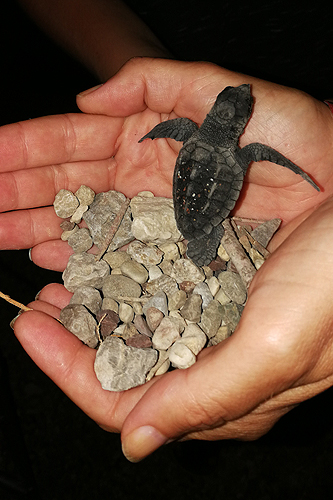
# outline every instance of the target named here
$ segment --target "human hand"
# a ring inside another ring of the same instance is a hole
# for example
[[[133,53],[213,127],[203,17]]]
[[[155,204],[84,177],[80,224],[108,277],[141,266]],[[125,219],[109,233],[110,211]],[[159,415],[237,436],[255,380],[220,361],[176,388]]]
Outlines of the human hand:
[[[251,82],[256,100],[253,116],[240,143],[263,142],[277,149],[308,172],[326,190],[318,195],[305,181],[277,166],[263,163],[252,165],[246,178],[247,185],[237,207],[237,213],[242,216],[266,218],[281,216],[287,223],[272,244],[273,254],[257,274],[250,289],[248,301],[238,328],[231,338],[219,346],[205,350],[191,369],[174,371],[130,391],[114,394],[102,390],[93,373],[94,351],[83,345],[50,316],[58,316],[60,308],[68,303],[70,295],[59,285],[50,285],[43,290],[33,307],[43,312],[34,311],[23,314],[15,323],[15,331],[23,346],[39,366],[89,415],[105,428],[122,431],[125,452],[134,459],[142,458],[167,440],[180,438],[220,439],[234,437],[249,439],[263,435],[291,406],[329,387],[331,378],[329,367],[332,307],[329,281],[330,253],[324,246],[330,238],[329,212],[332,201],[327,202],[315,210],[315,205],[332,194],[332,152],[330,148],[332,133],[332,117],[324,105],[299,92],[231,73],[211,65],[143,60],[131,62],[112,80],[96,91],[79,97],[78,102],[82,110],[95,115],[47,118],[22,124],[27,164],[35,169],[23,169],[23,157],[10,146],[17,138],[14,125],[0,130],[0,142],[7,145],[7,161],[1,160],[2,170],[11,162],[14,171],[3,175],[6,197],[2,197],[3,210],[23,209],[0,217],[0,231],[12,228],[3,241],[10,248],[33,246],[32,259],[40,265],[53,268],[56,258],[58,271],[65,266],[69,253],[67,245],[54,239],[59,237],[58,221],[50,208],[26,209],[51,204],[56,191],[63,187],[74,190],[83,182],[98,191],[116,188],[131,196],[141,189],[150,189],[157,195],[171,195],[172,171],[180,144],[162,139],[146,145],[136,141],[162,119],[186,116],[200,123],[210,108],[218,92],[227,85]],[[321,256],[310,276],[310,265],[316,252]],[[17,201],[10,183],[17,185],[21,196]],[[28,220],[31,231],[23,231],[24,220]],[[35,181],[39,192],[31,192]],[[79,147],[72,149],[74,136]]]

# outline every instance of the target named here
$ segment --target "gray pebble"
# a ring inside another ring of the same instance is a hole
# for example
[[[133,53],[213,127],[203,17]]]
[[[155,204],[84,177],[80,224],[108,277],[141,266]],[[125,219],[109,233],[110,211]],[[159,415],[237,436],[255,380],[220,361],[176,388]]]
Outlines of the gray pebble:
[[[163,256],[163,252],[159,248],[155,246],[150,246],[140,241],[134,241],[129,244],[127,249],[127,253],[135,260],[146,267],[150,267],[157,264],[161,262]]]
[[[187,297],[186,292],[182,290],[177,290],[177,291],[168,297],[168,305],[169,311],[179,310],[182,306],[183,307],[186,301]]]
[[[203,271],[196,266],[191,260],[187,259],[178,259],[173,265],[171,276],[179,283],[186,281],[191,281],[196,284],[200,282],[204,281],[205,277]]]
[[[192,294],[186,301],[183,307],[181,308],[180,313],[185,319],[191,321],[195,322],[199,322],[201,317],[201,311],[202,299],[200,295],[194,295]]]
[[[268,244],[272,237],[279,227],[281,223],[281,219],[274,219],[267,221],[259,225],[253,230],[251,234],[254,239],[259,242],[262,246],[266,248]]]
[[[246,301],[247,295],[247,291],[242,279],[239,274],[229,271],[222,271],[218,276],[218,280],[221,286],[221,288],[228,297],[234,302],[238,304],[242,304]]]
[[[70,304],[81,304],[85,306],[95,315],[101,307],[102,303],[102,299],[100,293],[96,288],[89,286],[81,286],[76,289],[70,301]]]
[[[109,275],[110,271],[108,264],[104,261],[96,261],[95,256],[91,254],[83,253],[71,255],[69,259],[68,264],[62,275],[65,288],[71,292],[74,292],[79,286],[92,286],[95,288],[101,288],[105,277]]]
[[[79,205],[79,201],[74,194],[70,191],[65,189],[61,189],[56,196],[53,204],[55,212],[58,217],[63,218],[71,217]]]
[[[95,319],[85,306],[78,304],[70,304],[63,308],[60,314],[60,320],[65,327],[66,328],[83,342],[91,348],[95,348],[98,343],[98,338],[96,332],[97,323]]]
[[[113,269],[120,269],[123,263],[130,260],[131,258],[129,254],[124,251],[118,250],[114,251],[110,251],[104,254],[103,259],[108,263],[112,270]]]
[[[172,295],[179,290],[177,283],[175,279],[167,275],[163,274],[158,278],[147,283],[145,287],[147,293],[153,295],[161,289],[168,297]]]
[[[204,310],[201,316],[201,321],[200,326],[209,338],[215,336],[221,324],[224,313],[225,312],[223,306],[215,299],[209,303],[209,304]]]
[[[146,282],[148,279],[148,272],[146,268],[141,264],[132,259],[127,261],[126,261],[122,264],[120,269],[121,269],[122,274],[129,277],[138,283],[142,284]]]
[[[72,248],[75,253],[80,253],[84,252],[88,250],[92,247],[93,243],[89,230],[86,228],[83,228],[79,229],[69,236],[68,241],[68,243]]]
[[[202,300],[202,309],[205,309],[208,305],[213,299],[213,296],[206,282],[202,282],[197,284],[193,290],[193,294],[197,294],[201,296]]]
[[[237,304],[235,303],[230,303],[222,306],[223,308],[223,322],[227,325],[228,325],[232,332],[233,331],[234,331],[237,326],[240,319],[241,314]]]
[[[102,290],[103,290],[104,297],[108,297],[112,298],[116,300],[120,297],[131,297],[136,298],[140,297],[141,293],[141,286],[136,282],[130,278],[125,276],[121,275],[114,274],[106,277],[104,281]]]
[[[143,306],[143,313],[146,314],[147,309],[150,307],[154,307],[158,309],[162,312],[164,316],[167,316],[168,311],[167,298],[166,294],[162,291],[159,291],[153,295]]]
[[[152,337],[152,332],[149,327],[146,320],[145,319],[142,315],[138,314],[136,314],[134,320],[134,324],[137,329],[140,333],[145,335],[149,337]]]
[[[76,190],[75,195],[78,199],[82,205],[87,205],[89,206],[93,202],[95,197],[95,193],[90,187],[83,185],[81,185],[77,191]]]
[[[102,247],[109,233],[110,228],[114,219],[119,211],[122,204],[125,200],[125,196],[121,193],[112,190],[107,192],[97,194],[88,211],[84,213],[83,218],[87,225],[93,238],[94,242],[97,246]],[[132,222],[129,208],[125,214],[119,227],[110,245],[109,250],[114,250],[121,247],[134,239],[131,230],[131,226]]]
[[[122,391],[144,384],[146,379],[146,375],[156,363],[159,355],[155,349],[143,349],[127,346],[121,339],[114,337],[108,337],[101,345],[97,352],[94,367],[96,375],[101,384],[103,389],[114,391]]]

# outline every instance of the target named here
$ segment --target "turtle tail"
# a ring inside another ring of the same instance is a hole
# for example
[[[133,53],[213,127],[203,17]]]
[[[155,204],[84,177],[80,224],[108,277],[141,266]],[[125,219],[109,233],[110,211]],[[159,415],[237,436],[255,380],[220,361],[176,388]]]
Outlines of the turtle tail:
[[[198,266],[208,265],[215,258],[217,253],[217,249],[219,245],[224,232],[224,227],[220,224],[213,228],[210,234],[203,234],[199,237],[195,239],[189,240],[187,247],[187,256]]]

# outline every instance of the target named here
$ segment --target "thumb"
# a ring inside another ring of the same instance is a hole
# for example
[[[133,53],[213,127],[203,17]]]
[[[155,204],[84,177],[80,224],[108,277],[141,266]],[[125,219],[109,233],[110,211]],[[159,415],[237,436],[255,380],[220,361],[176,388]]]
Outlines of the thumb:
[[[220,431],[216,432],[217,428],[229,421],[234,420],[249,412],[276,391],[276,379],[271,371],[276,362],[276,351],[249,331],[240,325],[238,331],[221,345],[206,349],[196,364],[185,370],[176,370],[164,375],[151,386],[127,417],[122,428],[122,443],[124,455],[131,461],[135,462],[150,454],[162,445],[190,434],[198,436],[204,430],[206,439],[209,435],[216,439]],[[290,366],[283,367],[283,361],[279,360],[279,368],[284,373],[290,373]]]

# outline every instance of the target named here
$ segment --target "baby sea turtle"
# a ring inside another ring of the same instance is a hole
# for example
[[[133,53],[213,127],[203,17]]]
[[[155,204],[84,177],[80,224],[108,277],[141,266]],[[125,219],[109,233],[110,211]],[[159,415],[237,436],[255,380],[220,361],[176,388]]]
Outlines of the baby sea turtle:
[[[253,161],[269,161],[285,167],[298,174],[319,191],[319,188],[303,170],[272,148],[259,143],[252,143],[240,149],[238,145],[239,137],[243,132],[252,112],[253,100],[249,83],[236,87],[226,87],[217,97],[213,106],[200,127],[188,118],[178,118],[166,121],[157,125],[138,142],[148,138],[170,138],[184,142],[176,162],[173,180],[173,196],[176,222],[179,230],[188,241],[187,254],[197,266],[208,265],[215,257],[219,244],[224,232],[222,222],[234,207],[240,193],[248,166]]]

